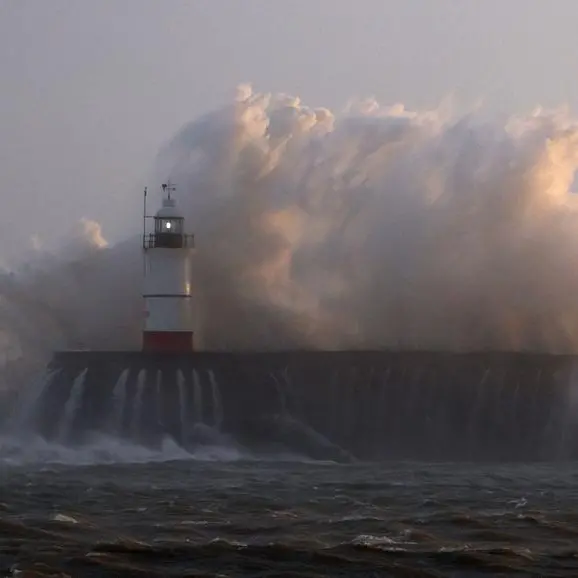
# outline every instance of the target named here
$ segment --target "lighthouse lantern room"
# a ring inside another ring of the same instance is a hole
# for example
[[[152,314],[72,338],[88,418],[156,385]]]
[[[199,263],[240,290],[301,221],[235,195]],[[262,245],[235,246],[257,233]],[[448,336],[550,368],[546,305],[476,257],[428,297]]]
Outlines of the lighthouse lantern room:
[[[144,254],[144,289],[143,293],[145,308],[142,347],[147,352],[168,352],[180,353],[194,351],[194,327],[191,274],[192,262],[191,256],[194,249],[194,236],[185,233],[185,219],[177,208],[175,200],[170,194],[176,189],[171,183],[162,185],[163,197],[162,206],[154,216],[146,216],[146,188],[144,198],[143,250]],[[154,220],[154,229],[152,233],[147,232],[147,219]]]

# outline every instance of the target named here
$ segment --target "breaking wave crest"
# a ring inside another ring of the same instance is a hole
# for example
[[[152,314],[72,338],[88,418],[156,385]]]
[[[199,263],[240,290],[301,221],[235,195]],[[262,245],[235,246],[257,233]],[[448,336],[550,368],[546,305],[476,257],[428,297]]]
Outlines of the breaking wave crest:
[[[578,205],[572,191],[578,160],[578,125],[569,113],[538,110],[505,123],[488,121],[474,113],[456,118],[442,110],[410,111],[400,105],[384,107],[373,101],[360,102],[341,114],[308,107],[295,97],[257,93],[242,86],[233,102],[186,125],[161,151],[156,169],[159,183],[170,176],[197,242],[195,272],[205,347],[216,349],[327,348],[522,349],[563,352],[578,352]],[[5,359],[44,360],[55,347],[138,348],[141,317],[140,215],[134,215],[134,238],[108,247],[97,224],[87,221],[60,255],[38,253],[20,270],[0,275],[0,350]]]

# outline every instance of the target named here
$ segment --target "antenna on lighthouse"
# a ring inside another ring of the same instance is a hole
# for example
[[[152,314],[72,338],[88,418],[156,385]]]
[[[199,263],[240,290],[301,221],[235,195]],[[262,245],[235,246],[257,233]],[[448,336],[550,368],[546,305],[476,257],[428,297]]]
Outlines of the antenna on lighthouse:
[[[146,231],[147,205],[147,187],[144,187],[143,202],[143,239],[145,235],[146,237]]]

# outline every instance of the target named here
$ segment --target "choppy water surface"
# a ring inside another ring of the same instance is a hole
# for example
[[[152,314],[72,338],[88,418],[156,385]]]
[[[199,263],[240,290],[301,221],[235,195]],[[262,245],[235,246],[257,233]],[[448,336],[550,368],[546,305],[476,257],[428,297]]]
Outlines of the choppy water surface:
[[[578,576],[578,466],[565,465],[469,465],[406,463],[341,465],[325,463],[244,459],[240,456],[208,454],[198,458],[149,461],[151,456],[135,455],[131,463],[72,464],[80,456],[65,454],[67,464],[25,463],[7,457],[1,462],[0,537],[0,575],[9,576],[33,567],[42,575],[53,575],[57,570],[71,576],[460,576]],[[89,457],[97,463],[97,453]]]

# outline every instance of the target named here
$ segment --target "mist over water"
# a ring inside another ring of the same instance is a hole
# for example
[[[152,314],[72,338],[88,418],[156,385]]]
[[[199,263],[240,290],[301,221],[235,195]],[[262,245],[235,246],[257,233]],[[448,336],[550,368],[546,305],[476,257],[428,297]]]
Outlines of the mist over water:
[[[257,93],[240,86],[232,103],[187,124],[160,152],[156,169],[159,184],[170,178],[197,244],[195,267],[204,347],[214,349],[337,348],[390,348],[526,350],[575,353],[578,349],[578,205],[572,190],[578,159],[578,122],[568,113],[543,111],[495,122],[475,112],[455,118],[445,110],[408,111],[401,105],[383,107],[373,101],[357,103],[341,114],[308,107],[295,97]],[[141,215],[134,214],[135,237],[109,247],[95,222],[86,221],[60,254],[47,255],[40,251],[20,271],[0,274],[0,352],[5,360],[19,356],[43,362],[56,347],[132,349],[140,346],[142,263],[138,233]],[[151,194],[151,211],[161,201]]]
[[[80,448],[76,448],[53,442],[49,442],[38,436],[30,436],[26,438],[22,438],[0,435],[0,465],[57,464],[80,466],[78,465],[88,465],[117,464],[121,463],[132,464],[158,462],[167,462],[179,460],[214,461],[233,461],[241,459],[240,453],[228,448],[202,448],[195,452],[188,452],[179,446],[171,439],[165,440],[161,447],[154,449],[147,448],[129,441],[103,435],[96,437],[88,444]]]

